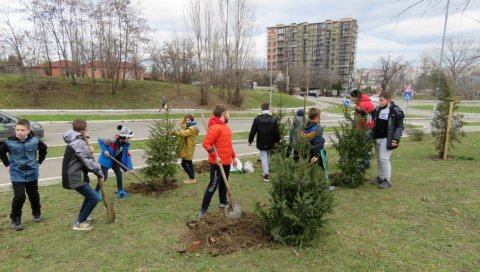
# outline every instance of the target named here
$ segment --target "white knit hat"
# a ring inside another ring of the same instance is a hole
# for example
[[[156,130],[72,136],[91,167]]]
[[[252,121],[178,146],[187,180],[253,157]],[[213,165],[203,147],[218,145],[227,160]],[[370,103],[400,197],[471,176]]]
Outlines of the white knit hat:
[[[121,137],[125,137],[130,138],[135,135],[133,133],[129,128],[125,127],[121,126],[123,125],[119,125],[118,127],[117,125],[117,130],[118,128],[119,132],[118,136]]]

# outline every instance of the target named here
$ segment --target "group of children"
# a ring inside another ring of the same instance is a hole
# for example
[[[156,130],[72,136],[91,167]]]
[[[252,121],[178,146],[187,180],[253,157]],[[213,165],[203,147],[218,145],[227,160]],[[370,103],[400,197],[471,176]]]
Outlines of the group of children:
[[[93,173],[101,183],[108,178],[108,169],[112,168],[117,178],[117,197],[122,198],[129,196],[123,189],[122,172],[133,172],[133,166],[129,149],[130,145],[129,141],[134,133],[126,127],[118,126],[119,133],[113,138],[97,139],[101,150],[98,164],[93,155],[93,147],[89,144],[88,128],[86,120],[77,119],[72,122],[72,129],[66,131],[63,136],[66,146],[62,166],[62,184],[64,188],[76,190],[84,199],[78,216],[73,226],[73,230],[91,230],[93,221],[89,216],[101,199],[99,183],[93,190],[87,173]],[[14,195],[10,217],[12,221],[11,229],[18,231],[24,229],[21,223],[22,209],[27,194],[30,200],[34,222],[38,223],[42,221],[40,199],[38,188],[39,167],[45,159],[48,147],[40,140],[31,134],[29,121],[21,119],[16,122],[15,130],[16,136],[10,138],[0,146],[0,158],[10,174]],[[403,130],[403,112],[391,99],[390,94],[384,91],[379,95],[380,105],[374,109],[370,105],[362,106],[360,102],[367,102],[365,97],[358,91],[352,91],[351,96],[357,100],[356,115],[366,119],[363,125],[371,131],[371,136],[375,141],[375,148],[377,156],[378,176],[374,183],[381,188],[391,188],[391,170],[390,157],[393,150],[398,147]],[[222,105],[216,105],[208,122],[208,129],[202,145],[208,153],[208,160],[210,164],[210,180],[204,194],[199,214],[200,219],[206,215],[214,193],[219,187],[219,208],[228,206],[226,187],[221,174],[221,166],[228,180],[231,165],[236,166],[237,161],[232,142],[232,131],[228,125],[229,115],[228,108]],[[298,133],[309,140],[312,148],[308,152],[309,160],[325,169],[326,165],[324,146],[323,130],[320,124],[320,109],[313,107],[308,110],[308,120],[303,124],[303,110],[299,110],[291,134]],[[183,182],[189,184],[196,182],[192,160],[195,149],[196,137],[200,134],[193,116],[189,113],[180,121],[180,129],[171,133],[179,137],[181,165],[190,178]],[[294,159],[298,159],[298,154],[295,149]]]

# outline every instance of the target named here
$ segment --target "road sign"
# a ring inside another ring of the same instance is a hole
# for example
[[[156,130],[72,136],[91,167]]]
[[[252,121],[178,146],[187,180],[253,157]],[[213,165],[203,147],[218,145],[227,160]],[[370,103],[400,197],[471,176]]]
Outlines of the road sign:
[[[344,100],[346,101],[343,101],[343,106],[345,107],[349,107],[350,103],[348,100]]]
[[[413,99],[413,93],[409,92],[405,92],[403,95],[404,100],[409,101]]]

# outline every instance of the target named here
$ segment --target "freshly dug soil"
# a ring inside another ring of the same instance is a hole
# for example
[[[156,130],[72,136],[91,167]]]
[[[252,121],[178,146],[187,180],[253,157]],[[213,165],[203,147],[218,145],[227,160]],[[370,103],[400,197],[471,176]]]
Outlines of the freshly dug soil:
[[[201,174],[199,173],[209,172],[210,167],[210,163],[206,160],[201,160],[203,161],[194,162],[194,167],[195,173]]]
[[[187,222],[188,231],[179,243],[182,245],[187,245],[196,241],[200,241],[200,246],[204,252],[213,256],[223,255],[232,253],[241,249],[255,249],[269,247],[273,245],[273,243],[267,234],[262,231],[259,217],[253,213],[243,212],[241,219],[232,219],[226,218],[222,210],[218,213],[210,213],[204,218]]]
[[[128,185],[125,189],[126,192],[133,194],[142,194],[146,196],[148,195],[151,196],[160,196],[166,191],[168,191],[174,189],[178,187],[178,184],[175,182],[169,182],[165,184],[160,183],[156,184],[152,184],[152,186],[141,184],[143,183],[132,183]]]

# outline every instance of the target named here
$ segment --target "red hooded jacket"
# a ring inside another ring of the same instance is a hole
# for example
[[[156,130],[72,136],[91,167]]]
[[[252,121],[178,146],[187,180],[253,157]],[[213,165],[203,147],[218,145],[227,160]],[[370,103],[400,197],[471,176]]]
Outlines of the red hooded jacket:
[[[375,107],[370,98],[365,94],[361,94],[361,95],[357,103],[357,105],[355,111],[355,115],[366,119],[359,120],[358,127],[373,128],[374,126],[374,120],[372,117],[371,113],[375,111]]]
[[[232,161],[236,156],[236,155],[233,149],[232,140],[232,133],[230,128],[218,117],[212,115],[208,123],[208,130],[202,144],[205,149],[209,154],[208,159],[211,164],[216,164],[216,155],[212,146],[215,145],[219,156],[223,165],[230,165]]]

